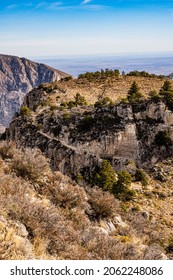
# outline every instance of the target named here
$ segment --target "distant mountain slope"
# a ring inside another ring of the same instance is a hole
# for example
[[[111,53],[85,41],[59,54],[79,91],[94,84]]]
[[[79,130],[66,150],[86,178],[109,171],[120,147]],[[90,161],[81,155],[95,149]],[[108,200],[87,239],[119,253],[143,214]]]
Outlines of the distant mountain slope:
[[[168,77],[168,78],[173,80],[173,73],[171,73]]]
[[[33,88],[38,86],[39,84],[47,82],[52,82],[60,79],[64,77],[68,76],[68,74],[52,68],[46,65],[37,63],[29,60],[25,58],[20,58],[15,56],[5,55],[0,55],[0,116],[0,131],[3,131],[5,127],[9,124],[11,120],[14,115],[14,113],[18,111],[25,95],[27,93]]]

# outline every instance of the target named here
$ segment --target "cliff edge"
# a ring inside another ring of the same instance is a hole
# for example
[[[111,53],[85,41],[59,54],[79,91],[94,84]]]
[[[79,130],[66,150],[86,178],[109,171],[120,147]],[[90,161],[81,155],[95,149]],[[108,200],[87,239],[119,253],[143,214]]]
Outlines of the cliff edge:
[[[15,113],[19,111],[19,109],[23,101],[25,95],[35,87],[39,86],[41,83],[50,82],[63,78],[69,75],[65,73],[52,68],[46,65],[37,63],[29,60],[25,58],[20,58],[15,56],[5,55],[0,55],[0,109],[1,107],[0,116],[0,132],[2,132],[9,124],[11,120]]]

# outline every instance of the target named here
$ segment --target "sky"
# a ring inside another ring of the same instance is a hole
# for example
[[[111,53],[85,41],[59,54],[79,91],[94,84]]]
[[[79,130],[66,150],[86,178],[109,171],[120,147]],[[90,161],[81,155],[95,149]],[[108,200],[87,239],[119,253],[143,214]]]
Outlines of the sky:
[[[55,0],[51,1],[37,0],[4,0],[0,0],[0,53],[29,57],[45,57],[85,55],[137,54],[148,53],[173,53],[173,38],[172,34],[173,20],[173,0],[164,0],[160,1],[154,0],[88,0]]]

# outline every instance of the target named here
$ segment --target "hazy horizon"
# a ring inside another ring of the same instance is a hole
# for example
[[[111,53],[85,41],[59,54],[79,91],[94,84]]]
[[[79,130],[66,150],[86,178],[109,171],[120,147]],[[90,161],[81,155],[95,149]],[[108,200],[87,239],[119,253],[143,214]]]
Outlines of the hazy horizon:
[[[146,71],[150,73],[157,74],[168,75],[173,73],[173,54],[168,55],[157,56],[143,55],[105,55],[71,56],[62,57],[42,58],[35,58],[34,60],[40,63],[44,63],[74,76],[77,76],[82,73],[90,71],[92,72],[107,68],[112,69],[117,69],[121,72],[124,71],[127,73],[135,70],[142,71]]]

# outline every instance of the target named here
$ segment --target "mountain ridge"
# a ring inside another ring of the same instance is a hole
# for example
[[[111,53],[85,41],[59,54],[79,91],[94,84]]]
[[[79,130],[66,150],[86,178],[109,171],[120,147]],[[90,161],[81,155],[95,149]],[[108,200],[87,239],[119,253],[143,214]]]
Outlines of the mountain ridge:
[[[114,102],[107,96],[102,95],[95,103],[87,104],[85,98],[89,98],[98,86],[97,82],[89,83],[84,79],[80,80],[66,79],[57,82],[43,84],[28,93],[20,110],[2,136],[7,142],[0,142],[0,149],[2,181],[0,190],[3,196],[0,206],[4,217],[10,217],[3,221],[1,228],[9,231],[15,227],[11,223],[11,219],[25,230],[24,244],[29,244],[24,253],[20,251],[15,258],[22,258],[56,259],[172,259],[173,239],[172,241],[173,164],[173,96],[172,81],[157,78],[151,80],[153,86],[153,81],[160,87],[160,91],[152,91],[146,99],[145,93],[151,91],[154,87],[146,88],[148,77],[140,90],[134,81],[134,77],[120,77],[113,83],[107,85],[115,96],[114,85],[120,82],[124,93],[127,87],[127,82],[133,82],[125,96],[120,91],[121,101],[117,95]],[[101,83],[100,93],[106,93]],[[20,237],[23,231],[13,233]],[[85,97],[78,90],[85,90]],[[21,179],[22,187],[18,187]],[[3,242],[8,245],[8,239]],[[63,235],[61,229],[63,223]],[[74,251],[68,250],[73,247]],[[66,238],[64,243],[64,233]]]
[[[69,74],[63,72],[41,63],[34,62],[30,60],[23,57],[21,58],[16,56],[0,54],[0,105],[1,109],[0,118],[0,131],[2,132],[9,124],[12,118],[16,112],[18,112],[23,101],[25,94],[29,92],[32,88],[37,87],[42,83],[51,82],[58,80],[67,76],[69,76]]]

